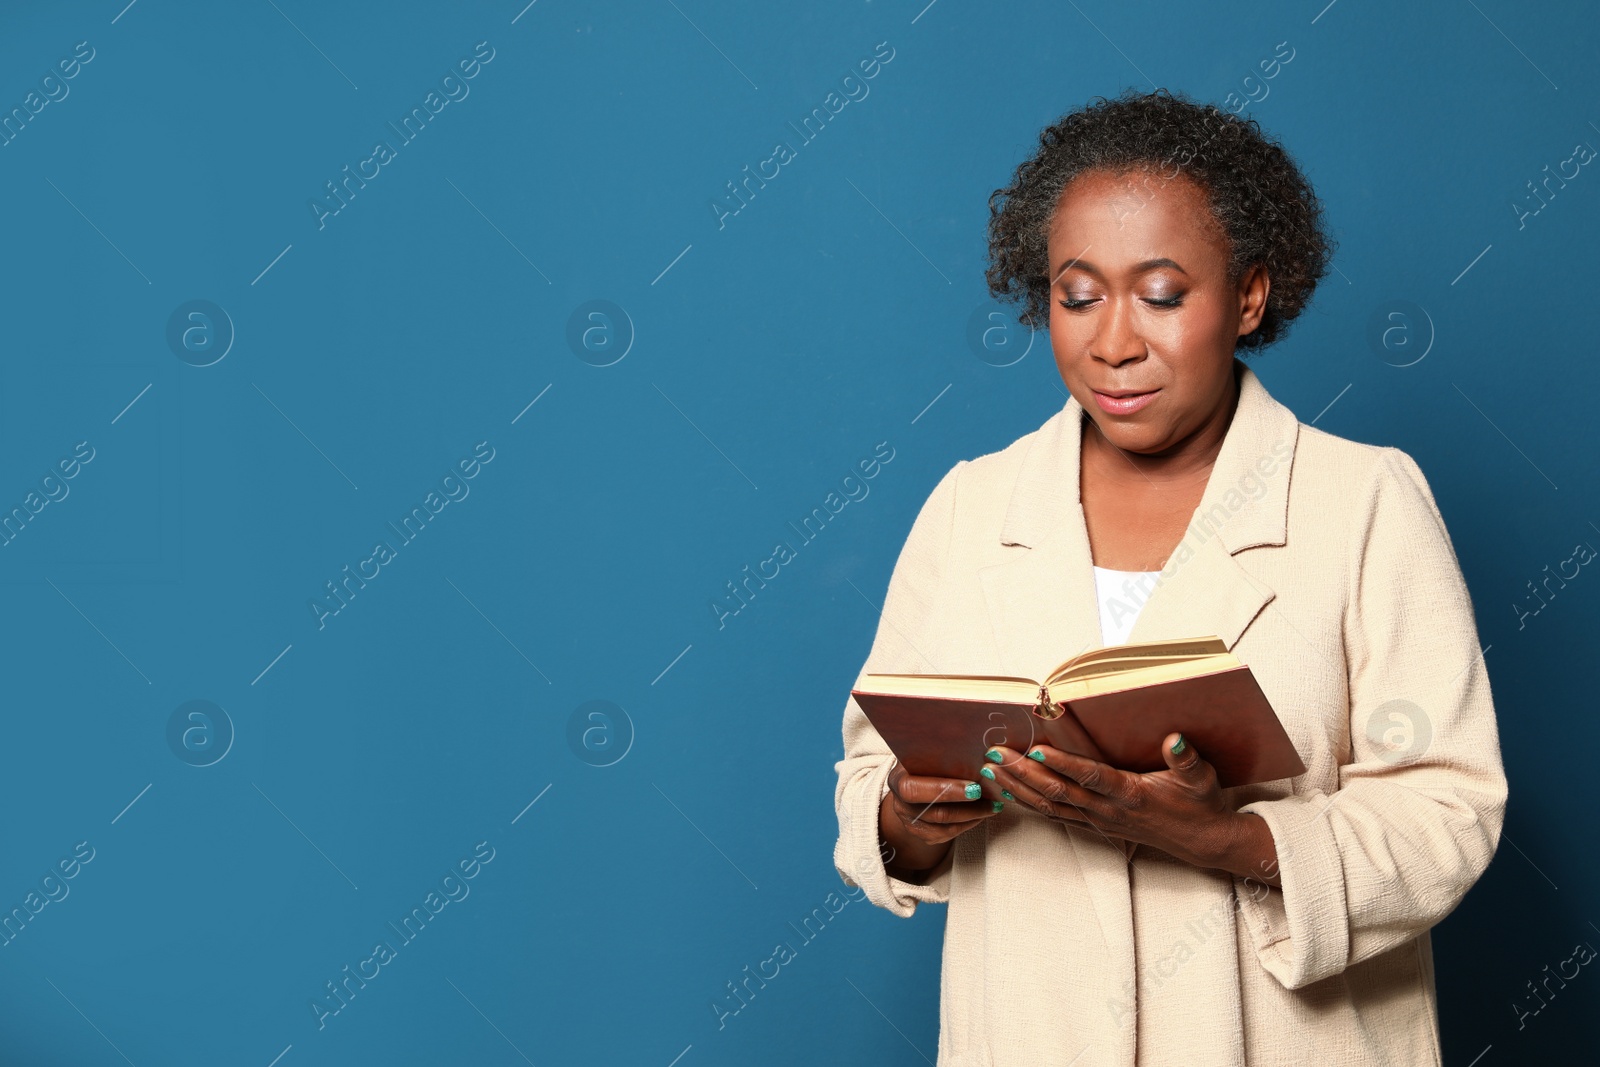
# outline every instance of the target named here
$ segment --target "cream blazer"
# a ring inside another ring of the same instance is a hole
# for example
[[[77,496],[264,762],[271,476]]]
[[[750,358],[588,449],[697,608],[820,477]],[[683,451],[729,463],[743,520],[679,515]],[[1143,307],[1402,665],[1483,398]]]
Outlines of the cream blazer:
[[[880,907],[907,918],[920,903],[948,904],[941,972],[939,1067],[1124,1067],[1135,1065],[1438,1065],[1441,1059],[1429,928],[1452,912],[1496,851],[1507,793],[1489,684],[1468,591],[1431,489],[1406,452],[1344,440],[1300,423],[1237,358],[1241,397],[1194,518],[1127,640],[1217,635],[1251,668],[1309,768],[1303,776],[1230,791],[1235,804],[1267,821],[1280,861],[1282,889],[1183,863],[1154,848],[1112,842],[1093,829],[1052,822],[1016,804],[955,840],[944,862],[918,883],[890,876],[880,853],[877,812],[893,757],[852,698],[846,702],[836,793],[838,873]],[[1082,407],[1071,399],[1059,414],[1003,450],[954,465],[922,506],[892,573],[876,635],[862,672],[978,673],[1038,678],[1068,657],[1101,643],[1089,544],[1078,490]]]

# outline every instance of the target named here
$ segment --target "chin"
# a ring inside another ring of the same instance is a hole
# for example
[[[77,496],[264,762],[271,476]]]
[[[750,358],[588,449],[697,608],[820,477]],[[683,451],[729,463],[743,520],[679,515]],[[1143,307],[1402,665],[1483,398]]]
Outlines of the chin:
[[[1153,453],[1161,450],[1161,443],[1151,439],[1151,435],[1140,434],[1136,435],[1107,435],[1107,440],[1125,452],[1138,453]]]
[[[1126,451],[1143,451],[1151,447],[1153,434],[1143,429],[1127,425],[1109,424],[1091,417],[1102,437],[1110,443]]]

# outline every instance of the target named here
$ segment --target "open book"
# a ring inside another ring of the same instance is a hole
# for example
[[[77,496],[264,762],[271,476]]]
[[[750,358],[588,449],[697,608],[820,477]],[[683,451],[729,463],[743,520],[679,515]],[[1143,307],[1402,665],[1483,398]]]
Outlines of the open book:
[[[1251,671],[1216,636],[1096,648],[1064,662],[1043,679],[933,674],[867,674],[851,695],[905,768],[914,774],[972,780],[989,748],[1000,744],[1024,753],[1034,744],[1048,745],[1137,773],[1166,769],[1160,746],[1167,733],[1180,732],[1214,768],[1223,788],[1293,777],[1307,770]]]

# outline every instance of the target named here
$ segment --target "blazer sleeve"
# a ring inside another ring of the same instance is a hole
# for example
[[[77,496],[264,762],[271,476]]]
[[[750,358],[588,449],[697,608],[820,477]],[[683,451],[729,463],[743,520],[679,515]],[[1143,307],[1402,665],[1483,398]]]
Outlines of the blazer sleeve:
[[[835,806],[840,830],[833,855],[836,868],[846,885],[862,888],[870,901],[904,918],[912,915],[918,902],[947,903],[953,847],[941,864],[912,882],[890,875],[879,831],[879,810],[894,757],[876,729],[871,725],[853,697],[849,697],[843,715],[843,759],[836,764]],[[872,646],[856,684],[869,673],[915,673],[936,671],[938,667],[922,653],[939,610],[941,586],[948,569],[956,503],[956,476],[967,461],[963,460],[945,474],[923,505],[893,568]]]
[[[1300,989],[1416,938],[1449,914],[1487,867],[1498,845],[1507,793],[1491,693],[1467,587],[1431,489],[1412,457],[1393,447],[1383,449],[1371,488],[1355,509],[1343,630],[1348,675],[1349,761],[1341,766],[1332,796],[1319,791],[1242,806],[1265,819],[1275,840],[1282,888],[1236,879],[1240,908],[1261,965],[1288,989]]]

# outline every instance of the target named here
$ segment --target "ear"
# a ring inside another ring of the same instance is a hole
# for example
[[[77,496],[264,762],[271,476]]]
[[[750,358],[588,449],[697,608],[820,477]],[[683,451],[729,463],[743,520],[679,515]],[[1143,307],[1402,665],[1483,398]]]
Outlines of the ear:
[[[1240,280],[1238,294],[1240,305],[1240,318],[1238,335],[1242,337],[1258,328],[1264,315],[1266,302],[1270,291],[1270,278],[1264,265],[1256,264],[1249,268]]]

